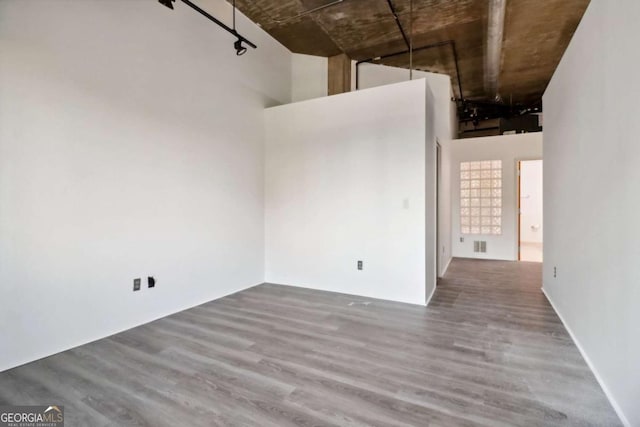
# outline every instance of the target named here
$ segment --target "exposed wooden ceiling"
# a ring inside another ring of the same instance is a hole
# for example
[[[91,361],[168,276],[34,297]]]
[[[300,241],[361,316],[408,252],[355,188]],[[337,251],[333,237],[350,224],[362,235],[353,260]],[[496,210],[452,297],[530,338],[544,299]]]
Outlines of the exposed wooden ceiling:
[[[387,0],[345,0],[335,5],[301,17],[295,17],[304,12],[332,2],[332,0],[236,0],[237,8],[293,52],[321,56],[330,56],[343,53],[357,61],[404,51],[407,47],[394,18]],[[530,103],[539,101],[590,0],[507,0],[498,91],[506,102]],[[464,98],[479,100],[490,100],[492,96],[485,92],[484,78],[486,43],[488,23],[488,0],[413,0],[413,48],[450,40],[455,41]],[[413,59],[414,69],[450,74],[457,94],[458,85],[453,50],[448,43],[439,47],[415,51]],[[391,0],[407,35],[410,27],[410,0]],[[409,55],[400,55],[377,62],[400,67],[409,67]]]

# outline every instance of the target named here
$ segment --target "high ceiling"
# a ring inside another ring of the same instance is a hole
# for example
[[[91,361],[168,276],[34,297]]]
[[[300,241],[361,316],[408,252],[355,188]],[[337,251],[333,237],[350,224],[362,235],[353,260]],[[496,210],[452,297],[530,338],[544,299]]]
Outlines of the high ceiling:
[[[405,51],[407,46],[392,14],[390,4],[394,7],[407,36],[410,32],[410,0],[344,0],[324,9],[298,17],[302,13],[333,2],[333,0],[236,0],[237,8],[293,52],[321,56],[329,56],[344,53],[354,60],[362,60]],[[498,87],[498,92],[506,102],[526,104],[539,101],[590,0],[507,0]],[[450,40],[455,41],[464,99],[491,100],[496,96],[485,91],[485,69],[490,0],[413,0],[413,49]],[[452,45],[444,45],[414,52],[413,65],[416,69],[449,74],[452,78],[455,92],[459,97],[457,76]],[[405,54],[375,62],[409,68],[409,55]]]

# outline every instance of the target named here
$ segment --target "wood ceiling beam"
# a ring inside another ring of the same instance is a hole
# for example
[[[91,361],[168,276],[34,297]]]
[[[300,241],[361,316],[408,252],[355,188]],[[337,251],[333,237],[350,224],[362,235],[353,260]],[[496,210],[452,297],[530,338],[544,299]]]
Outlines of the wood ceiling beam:
[[[346,54],[340,54],[328,58],[328,95],[333,95],[348,92],[351,90],[351,60]]]

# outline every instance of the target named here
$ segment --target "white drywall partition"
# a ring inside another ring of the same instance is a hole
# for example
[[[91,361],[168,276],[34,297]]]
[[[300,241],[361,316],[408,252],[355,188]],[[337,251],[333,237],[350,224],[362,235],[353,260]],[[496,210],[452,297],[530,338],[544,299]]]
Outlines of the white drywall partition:
[[[434,140],[427,141],[427,88],[425,79],[312,100],[268,109],[266,115],[266,281],[419,304],[424,304],[427,293],[433,289],[435,277],[426,278],[426,238],[435,239],[434,213],[429,220],[424,206],[435,194],[435,179],[427,172],[426,161],[433,162]],[[357,270],[357,260],[364,261],[363,270]]]
[[[453,100],[454,94],[452,90],[451,78],[446,75],[413,70],[413,79],[425,78],[433,96],[434,128],[435,136],[441,147],[438,205],[438,233],[439,251],[437,272],[439,277],[443,275],[452,258],[451,205],[450,158],[449,141],[458,137],[458,122],[456,104]],[[410,80],[411,76],[408,69],[375,64],[363,63],[358,66],[358,72],[357,76],[359,89],[364,89],[382,86]],[[353,84],[355,90],[356,71],[355,62],[352,70]]]
[[[521,171],[520,176],[521,182],[520,197],[521,225],[520,238],[522,242],[539,243],[543,243],[543,160],[521,161]]]
[[[542,133],[528,133],[526,134],[508,135],[455,140],[450,143],[451,155],[452,229],[453,245],[453,257],[460,257],[508,260],[517,260],[517,160],[542,159]],[[477,235],[461,234],[460,221],[460,163],[465,161],[502,160],[502,235]],[[475,240],[486,241],[486,253],[474,253],[474,244]]]
[[[25,1],[0,1],[0,314],[0,371],[91,341],[247,287],[263,282],[264,240],[263,107],[290,102],[291,53],[239,14],[238,30],[259,46],[242,57],[235,56],[233,37],[185,5],[177,3],[173,12],[156,1],[33,0]],[[201,4],[220,17],[232,16],[227,2],[201,0]],[[146,289],[145,278],[152,275],[158,280],[155,289]],[[143,278],[143,290],[133,293],[133,278]]]
[[[327,96],[328,94],[328,58],[301,54],[292,54],[292,101],[295,102]]]
[[[458,135],[458,126],[456,104],[452,99],[454,95],[452,90],[451,79],[448,75],[413,70],[413,80],[426,79],[430,90],[434,97],[433,106],[435,125],[434,131],[437,138],[442,141],[456,139]],[[358,66],[358,86],[360,90],[408,81],[410,81],[409,69],[375,64],[363,63]],[[355,73],[352,73],[352,79],[355,83]]]
[[[410,71],[409,69],[370,63],[362,63],[357,66],[357,83],[356,81],[356,72],[351,73],[355,84],[357,84],[358,89],[366,89],[386,85],[407,81],[411,80]],[[413,79],[426,78],[429,73],[416,70],[413,70]]]
[[[633,0],[606,1],[594,0],[590,5],[544,95],[545,134],[544,149],[544,288],[620,416],[628,426],[640,426],[640,285],[640,247],[638,240],[640,233],[640,166],[638,103],[640,81],[637,75],[640,62],[637,45],[640,34],[640,2]]]
[[[451,151],[451,141],[445,140],[439,140],[440,150],[440,160],[438,182],[438,240],[439,244],[437,250],[439,251],[438,258],[439,263],[438,268],[438,277],[443,277],[452,259],[452,213],[451,166],[452,168]]]
[[[425,151],[424,164],[425,174],[424,187],[425,203],[424,207],[425,215],[425,246],[426,304],[428,304],[435,293],[438,276],[438,260],[437,256],[438,244],[438,225],[437,221],[438,211],[438,200],[437,187],[438,183],[437,156],[437,121],[440,116],[440,111],[437,110],[438,102],[430,88],[428,81],[425,80],[426,84],[426,94]]]

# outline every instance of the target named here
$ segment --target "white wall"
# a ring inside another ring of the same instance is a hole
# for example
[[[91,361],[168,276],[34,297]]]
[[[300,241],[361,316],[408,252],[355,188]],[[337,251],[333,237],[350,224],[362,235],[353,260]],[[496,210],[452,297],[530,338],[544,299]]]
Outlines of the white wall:
[[[439,179],[438,202],[438,238],[439,246],[437,249],[439,253],[438,277],[443,277],[452,258],[452,215],[451,211],[452,205],[451,174],[452,161],[451,158],[451,141],[445,140],[440,140],[440,166]]]
[[[292,101],[295,102],[327,96],[328,94],[328,58],[299,54],[292,54]]]
[[[438,201],[437,186],[438,182],[437,157],[437,144],[438,140],[437,133],[438,119],[441,115],[439,102],[430,88],[428,80],[424,79],[426,86],[426,114],[425,131],[426,135],[424,164],[425,174],[424,184],[425,212],[425,245],[426,303],[428,304],[434,294],[439,274],[437,253],[438,247],[438,225],[437,221],[438,211]],[[412,81],[396,84],[412,86]]]
[[[435,176],[426,173],[434,170],[434,143],[432,134],[427,144],[427,86],[424,79],[411,82],[344,94],[272,108],[266,111],[266,281],[420,304],[424,304],[426,296],[425,281],[429,277],[429,293],[434,288],[435,208],[432,200],[429,214],[425,210],[425,203],[435,197]],[[430,239],[431,262],[425,266],[426,238]],[[364,270],[357,271],[357,260],[364,260]]]
[[[450,158],[448,146],[449,141],[458,137],[458,121],[456,104],[452,99],[454,95],[451,84],[451,77],[446,75],[413,70],[413,80],[426,79],[430,90],[434,97],[434,130],[441,147],[441,165],[440,187],[438,203],[438,239],[440,243],[439,264],[437,268],[439,277],[443,275],[452,257],[451,206]],[[410,74],[408,69],[376,64],[363,63],[358,66],[358,86],[360,90],[403,82],[410,80]],[[356,62],[352,60],[352,90],[356,91]],[[317,86],[319,79],[315,76],[315,83],[310,83]],[[318,96],[311,96],[303,99],[313,98]],[[318,76],[317,72],[312,74]]]
[[[357,84],[358,89],[365,89],[402,82],[410,80],[410,70],[405,68],[395,67],[378,64],[368,63],[357,64],[358,74],[356,82],[355,61],[352,76],[354,89]],[[414,70],[413,75],[414,79],[425,78],[428,73],[416,70]]]
[[[452,99],[454,96],[451,84],[451,78],[446,75],[413,70],[413,79],[426,79],[430,90],[433,95],[434,127],[435,135],[441,147],[441,171],[439,183],[438,214],[438,227],[439,255],[438,276],[443,276],[452,257],[451,204],[450,158],[449,141],[458,138],[458,122],[456,104]],[[410,74],[408,69],[375,64],[363,63],[358,66],[358,88],[363,89],[377,87],[410,80]],[[354,90],[356,85],[355,60],[352,69],[352,86]]]
[[[429,87],[434,97],[435,126],[434,130],[437,138],[441,141],[455,139],[457,138],[458,126],[456,106],[454,101],[452,101],[453,93],[451,83],[451,78],[447,75],[414,70],[413,73],[413,80],[426,79]],[[359,70],[359,78],[358,86],[360,90],[408,81],[409,81],[409,70],[407,69],[376,64],[363,63],[358,66]],[[355,86],[355,70],[352,74],[353,83]]]
[[[364,89],[386,85],[407,81],[411,80],[410,70],[406,68],[394,67],[385,65],[370,63],[362,63],[358,66],[358,79],[357,84],[359,89]],[[449,78],[449,76],[435,73],[431,73],[418,70],[413,70],[413,80],[424,78],[428,80],[433,76],[440,76],[444,78]],[[353,78],[355,81],[355,73],[353,73]]]
[[[633,0],[608,1],[594,0],[590,5],[544,96],[545,124],[544,182],[545,202],[544,289],[583,352],[620,415],[629,426],[640,426],[640,272],[639,266],[640,206],[639,188],[640,180],[640,145],[637,141],[640,130],[638,115],[638,96],[640,84],[637,74],[640,61],[637,51],[637,41],[640,37],[640,2]]]
[[[183,4],[177,3],[173,12],[155,1],[49,0],[2,0],[0,10],[0,220],[0,370],[43,357],[262,282],[264,254],[263,107],[290,101],[290,53],[241,15],[238,19],[239,30],[259,47],[238,58],[233,49],[233,37]],[[132,278],[154,275],[158,282],[156,289],[132,292]],[[201,0],[217,16],[231,16],[228,3]]]
[[[522,161],[520,174],[521,180],[520,193],[521,191],[521,228],[520,237],[522,242],[542,243],[543,239],[543,160]]]
[[[507,135],[491,137],[471,138],[456,140],[451,142],[451,173],[453,257],[459,257],[510,260],[517,260],[517,160],[534,159],[542,159],[542,133],[529,133],[527,134]],[[502,160],[503,171],[502,212],[502,235],[461,235],[460,230],[460,162],[480,160]],[[473,253],[473,240],[483,240],[487,242],[487,253]],[[464,238],[464,242],[460,242],[460,238]]]

